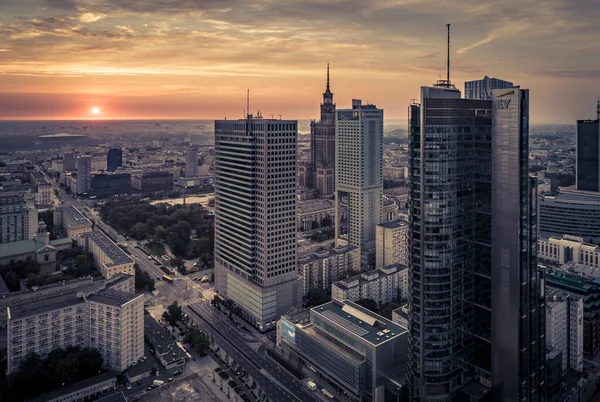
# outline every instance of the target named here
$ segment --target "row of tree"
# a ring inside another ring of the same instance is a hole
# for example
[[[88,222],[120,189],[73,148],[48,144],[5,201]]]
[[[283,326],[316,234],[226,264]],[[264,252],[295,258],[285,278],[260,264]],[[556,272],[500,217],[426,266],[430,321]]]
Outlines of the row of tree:
[[[135,275],[135,286],[137,290],[145,290],[151,292],[155,290],[155,282],[146,271],[142,271],[137,264],[134,265]]]

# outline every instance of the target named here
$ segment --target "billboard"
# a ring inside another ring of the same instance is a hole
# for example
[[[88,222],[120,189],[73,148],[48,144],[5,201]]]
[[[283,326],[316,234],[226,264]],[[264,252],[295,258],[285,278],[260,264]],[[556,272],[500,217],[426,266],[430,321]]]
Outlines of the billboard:
[[[282,319],[282,336],[286,338],[289,341],[295,344],[295,325],[284,319]]]

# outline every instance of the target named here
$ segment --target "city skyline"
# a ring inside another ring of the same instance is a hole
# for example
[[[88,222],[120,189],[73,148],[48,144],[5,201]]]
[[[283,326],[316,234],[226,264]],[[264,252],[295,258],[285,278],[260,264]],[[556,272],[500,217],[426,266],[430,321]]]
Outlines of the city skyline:
[[[355,95],[381,106],[391,120],[404,118],[411,98],[418,98],[420,84],[432,82],[445,73],[445,23],[452,23],[452,81],[461,89],[463,82],[489,76],[520,83],[533,91],[531,116],[533,123],[569,123],[579,118],[592,117],[598,90],[588,83],[597,75],[598,44],[590,40],[599,29],[595,24],[600,11],[589,1],[573,5],[557,0],[549,1],[543,8],[514,1],[479,3],[469,0],[460,8],[441,3],[432,8],[430,0],[356,2],[352,0],[333,2],[258,1],[244,4],[226,1],[173,1],[159,4],[144,1],[128,2],[116,0],[32,0],[25,5],[14,0],[3,5],[3,17],[0,21],[0,83],[2,90],[0,119],[137,119],[244,117],[246,88],[251,89],[251,110],[297,119],[316,117],[326,63],[330,62],[338,107],[347,107]]]

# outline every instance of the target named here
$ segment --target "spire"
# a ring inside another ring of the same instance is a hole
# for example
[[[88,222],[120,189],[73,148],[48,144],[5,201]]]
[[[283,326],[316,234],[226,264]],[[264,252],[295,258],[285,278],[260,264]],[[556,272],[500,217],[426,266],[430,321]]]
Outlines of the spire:
[[[326,90],[329,91],[330,91],[330,80],[329,67],[329,63],[327,63],[327,81]]]

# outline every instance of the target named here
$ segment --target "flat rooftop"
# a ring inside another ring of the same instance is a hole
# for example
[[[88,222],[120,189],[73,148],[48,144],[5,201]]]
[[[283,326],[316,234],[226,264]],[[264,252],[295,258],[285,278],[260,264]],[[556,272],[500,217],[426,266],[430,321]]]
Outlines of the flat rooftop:
[[[119,246],[118,246],[107,236],[100,230],[95,229],[90,232],[83,234],[83,236],[88,238],[94,242],[106,255],[112,262],[112,264],[106,264],[107,267],[125,264],[134,262]]]
[[[114,306],[119,307],[139,297],[143,297],[142,293],[138,295],[126,292],[116,290],[112,289],[103,289],[97,293],[91,295],[86,298],[90,301]]]
[[[345,290],[350,289],[365,283],[373,281],[386,276],[394,274],[403,270],[408,269],[405,265],[399,264],[393,264],[388,266],[381,268],[360,273],[360,274],[341,280],[333,283],[333,285]]]
[[[33,301],[29,303],[26,303],[15,306],[8,307],[9,315],[12,320],[26,317],[35,316],[46,312],[63,309],[69,307],[86,303],[82,297],[78,297],[78,291],[71,291],[71,292],[50,297],[40,300]]]
[[[315,260],[320,260],[329,257],[346,253],[352,251],[358,247],[351,245],[342,246],[324,250],[318,251],[309,252],[298,255],[298,262],[303,264]]]
[[[67,205],[69,206],[62,206],[57,209],[59,209],[64,213],[73,221],[80,224],[87,224],[91,225],[91,222],[75,207],[71,205]]]
[[[402,227],[407,227],[408,229],[408,223],[406,220],[402,219],[398,219],[396,220],[387,222],[379,224],[378,226],[388,229],[392,229]]]
[[[346,300],[342,302],[333,301],[311,309],[311,322],[313,321],[312,316],[317,315],[357,337],[361,338],[375,346],[380,345],[388,341],[407,334],[407,329],[351,301]]]
[[[94,385],[103,383],[112,379],[116,379],[115,374],[111,372],[107,372],[81,381],[70,384],[64,387],[36,397],[28,400],[28,402],[41,402],[50,400],[61,396],[65,396],[74,392],[90,387]]]
[[[157,355],[161,355],[164,360],[168,363],[177,361],[186,358],[186,354],[174,341],[161,325],[150,315],[146,314],[144,317],[144,336],[153,347]]]

